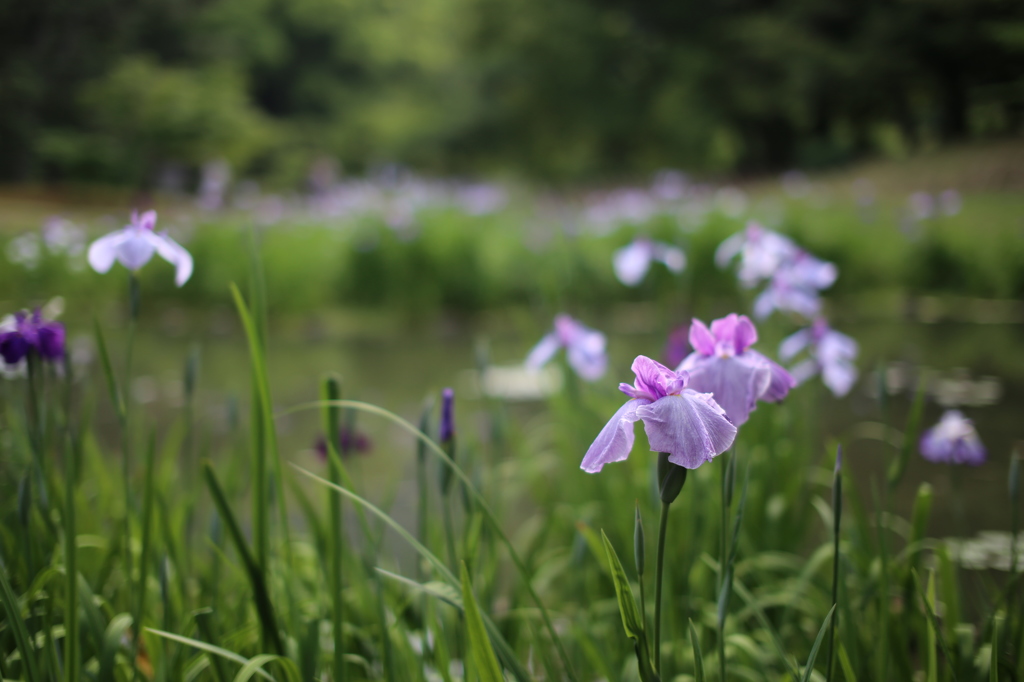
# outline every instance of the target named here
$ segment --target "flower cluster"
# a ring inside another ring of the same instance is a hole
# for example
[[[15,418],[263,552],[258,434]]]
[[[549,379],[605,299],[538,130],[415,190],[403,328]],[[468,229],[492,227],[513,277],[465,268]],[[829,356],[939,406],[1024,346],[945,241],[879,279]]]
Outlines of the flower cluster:
[[[33,353],[43,360],[54,361],[63,358],[65,350],[65,331],[63,325],[57,322],[45,320],[40,311],[30,313],[21,311],[0,321],[0,371],[5,375],[12,375],[20,372],[26,359]]]
[[[854,362],[859,351],[856,342],[842,334],[832,331],[821,314],[822,306],[820,292],[832,286],[838,277],[836,265],[817,258],[801,248],[789,238],[751,221],[745,230],[726,239],[716,250],[716,263],[723,268],[739,256],[738,278],[742,286],[749,289],[766,282],[765,287],[755,300],[754,315],[762,320],[775,311],[788,312],[812,321],[811,326],[796,333],[785,340],[778,355],[787,361],[806,348],[811,358],[792,368],[794,380],[801,382],[820,372],[826,385],[837,396],[842,397],[849,392],[858,376]]]

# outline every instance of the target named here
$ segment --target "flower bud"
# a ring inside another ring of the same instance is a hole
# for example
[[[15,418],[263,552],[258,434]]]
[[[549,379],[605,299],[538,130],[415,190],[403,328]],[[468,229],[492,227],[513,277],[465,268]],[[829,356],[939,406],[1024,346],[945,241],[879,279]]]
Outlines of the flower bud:
[[[684,486],[688,470],[669,461],[669,453],[659,453],[658,462],[659,495],[663,504],[670,504],[675,501]]]

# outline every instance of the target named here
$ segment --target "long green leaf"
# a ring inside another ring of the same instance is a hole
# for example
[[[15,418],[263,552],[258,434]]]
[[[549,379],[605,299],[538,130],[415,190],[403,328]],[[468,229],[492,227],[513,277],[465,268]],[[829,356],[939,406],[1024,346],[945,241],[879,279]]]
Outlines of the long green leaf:
[[[0,564],[0,595],[10,628],[14,635],[16,645],[20,653],[23,662],[24,672],[28,682],[41,682],[42,678],[37,665],[36,654],[26,625],[22,617],[19,603],[7,578],[6,567]]]
[[[189,646],[204,652],[212,654],[231,661],[240,665],[245,666],[249,664],[250,660],[234,652],[208,643],[203,641],[152,628],[146,628],[147,631],[157,636]],[[261,669],[256,669],[255,674],[264,679],[274,682],[275,678]]]
[[[118,419],[123,423],[125,419],[126,411],[125,403],[112,367],[104,336],[100,327],[98,321],[94,320],[94,332],[96,339],[97,347],[105,377],[111,401],[114,406]]]
[[[914,447],[917,443],[919,428],[924,409],[925,397],[927,392],[928,376],[926,372],[922,372],[919,378],[914,400],[910,412],[904,434],[902,446],[898,457],[890,466],[887,477],[890,488],[895,487],[902,478]]]
[[[694,676],[695,682],[705,682],[704,662],[698,634],[694,626],[692,619],[689,619],[689,635],[694,658]]]
[[[274,610],[262,571],[256,562],[251,553],[223,492],[217,480],[211,464],[204,461],[203,468],[204,476],[218,512],[228,529],[229,534],[235,547],[245,566],[253,592],[254,600],[264,636],[277,654],[283,655],[284,649],[281,641]]]
[[[835,609],[835,604],[829,611],[821,627],[809,654],[802,678],[802,682],[810,682],[812,676],[814,671],[814,666],[820,647],[829,628]]]
[[[247,682],[254,676],[262,672],[264,667],[270,663],[275,663],[279,664],[290,682],[301,682],[301,676],[297,667],[294,662],[289,659],[280,656],[269,654],[261,654],[249,660],[236,675],[233,682]]]
[[[481,617],[479,607],[476,601],[465,562],[461,562],[461,578],[462,598],[466,619],[466,626],[469,642],[470,652],[476,664],[477,672],[482,682],[504,682],[500,667]]]
[[[610,541],[602,529],[601,535],[615,590],[620,614],[627,636],[638,641],[644,636],[644,627],[636,601],[624,569]]]

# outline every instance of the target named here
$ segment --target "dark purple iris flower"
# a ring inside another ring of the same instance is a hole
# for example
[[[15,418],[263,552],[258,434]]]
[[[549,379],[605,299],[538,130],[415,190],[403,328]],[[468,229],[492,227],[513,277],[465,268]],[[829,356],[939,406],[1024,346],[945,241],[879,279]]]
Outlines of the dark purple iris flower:
[[[756,328],[747,316],[732,315],[713,321],[710,329],[696,317],[691,324],[689,339],[694,351],[678,366],[677,371],[689,372],[690,385],[694,390],[712,394],[734,425],[739,426],[746,422],[757,401],[777,402],[783,399],[796,384],[792,376],[782,367],[749,347],[758,340]]]
[[[710,394],[697,392],[687,387],[689,377],[685,371],[674,371],[645,356],[638,356],[631,366],[636,378],[633,385],[622,382],[618,388],[630,398],[612,417],[589,448],[580,466],[589,473],[599,472],[605,464],[625,460],[631,452],[635,439],[633,424],[642,419],[652,452],[669,453],[669,462],[693,470],[728,449],[735,438],[737,430]]]
[[[45,360],[58,360],[64,356],[65,344],[65,331],[63,325],[57,322],[44,320],[38,309],[31,314],[20,312],[0,323],[0,356],[7,365],[16,365],[33,351]]]
[[[442,397],[441,416],[438,435],[441,444],[445,444],[453,439],[455,433],[453,411],[454,392],[452,388],[445,388],[442,392]]]
[[[687,356],[691,352],[691,348],[688,342],[689,330],[689,325],[684,324],[674,328],[669,334],[666,344],[665,351],[666,364],[671,367],[678,366]]]
[[[922,434],[919,444],[921,455],[931,462],[976,465],[980,465],[986,460],[987,452],[979,437],[971,419],[966,418],[959,410],[948,410],[943,415],[939,423]]]

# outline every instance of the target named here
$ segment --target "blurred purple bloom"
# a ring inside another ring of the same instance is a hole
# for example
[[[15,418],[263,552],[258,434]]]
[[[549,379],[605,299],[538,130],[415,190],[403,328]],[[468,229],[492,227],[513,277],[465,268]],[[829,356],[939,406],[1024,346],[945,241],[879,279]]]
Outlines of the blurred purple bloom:
[[[445,388],[442,392],[442,397],[441,416],[438,437],[440,443],[444,444],[452,440],[455,433],[453,412],[454,392],[452,388]]]
[[[369,438],[364,434],[358,431],[351,430],[347,427],[343,426],[339,429],[338,439],[337,443],[340,450],[338,454],[342,456],[350,456],[354,454],[367,454],[372,448],[372,444]],[[326,438],[320,434],[315,443],[314,448],[320,458],[326,461],[328,453]]]
[[[741,256],[738,276],[742,285],[747,288],[752,288],[765,279],[771,278],[782,265],[796,256],[799,250],[789,238],[767,229],[752,220],[747,226],[745,230],[730,237],[721,243],[715,253],[716,264],[721,268],[725,268],[737,255]]]
[[[851,389],[858,375],[854,362],[858,354],[858,343],[847,335],[832,330],[823,318],[816,318],[811,327],[799,331],[784,339],[779,348],[779,357],[787,362],[806,348],[810,357],[791,368],[791,373],[796,381],[800,384],[820,372],[824,383],[837,397],[845,396]]]
[[[689,325],[683,324],[674,328],[669,334],[665,350],[665,355],[668,366],[674,367],[679,365],[686,357],[691,352],[691,348],[688,342],[689,330]]]
[[[631,452],[634,442],[633,423],[642,419],[652,452],[668,452],[670,462],[689,469],[694,469],[730,448],[737,430],[710,394],[699,393],[687,387],[688,377],[687,372],[676,372],[645,356],[638,356],[631,367],[637,378],[633,385],[621,383],[619,389],[630,398],[612,417],[589,448],[580,466],[589,473],[599,472],[605,464],[625,460]]]
[[[953,189],[946,189],[939,196],[939,204],[943,213],[948,216],[953,216],[958,214],[962,210],[963,201],[960,193]]]
[[[116,260],[131,271],[139,271],[156,254],[176,267],[175,284],[180,287],[190,278],[193,270],[193,259],[186,250],[163,232],[159,233],[154,232],[157,216],[155,211],[151,210],[140,214],[133,211],[130,224],[97,240],[90,245],[88,253],[88,261],[93,269],[102,274],[108,272]]]
[[[919,191],[910,195],[907,201],[909,210],[912,217],[916,220],[925,220],[932,217],[935,213],[935,198],[927,192]]]
[[[36,310],[30,315],[24,312],[19,312],[0,323],[0,355],[6,365],[16,365],[33,351],[45,360],[56,360],[63,357],[65,348],[65,331],[63,325],[57,322],[43,320],[40,310]]]
[[[974,427],[973,422],[957,410],[948,410],[943,415],[939,423],[922,434],[919,444],[920,453],[931,462],[978,465],[985,461],[987,453]]]
[[[713,321],[710,329],[701,321],[695,318],[691,324],[689,339],[694,351],[679,366],[676,370],[689,372],[691,387],[695,390],[713,394],[715,401],[722,407],[732,423],[739,426],[745,423],[759,400],[774,402],[782,400],[796,383],[785,369],[750,347],[758,339],[755,325],[745,316],[732,315]]]
[[[626,246],[619,249],[614,253],[613,260],[614,271],[618,279],[627,286],[637,286],[647,273],[653,260],[661,261],[673,274],[678,274],[685,268],[686,260],[684,252],[679,248],[667,243],[653,241],[646,238],[638,238]]]
[[[544,336],[530,352],[525,361],[526,366],[533,369],[539,369],[552,359],[560,348],[566,348],[568,362],[580,377],[588,381],[595,381],[605,374],[607,363],[607,357],[605,351],[606,339],[603,333],[589,328],[566,314],[558,314],[554,321],[554,331]]]
[[[818,292],[831,286],[837,278],[838,272],[834,264],[819,259],[802,250],[798,250],[789,261],[781,265],[773,275],[767,288],[759,295],[754,304],[754,315],[761,320],[776,310],[794,312],[806,317],[813,317],[817,315],[821,306]]]

